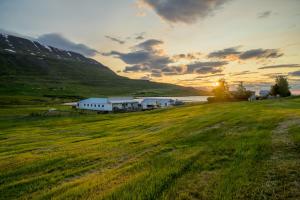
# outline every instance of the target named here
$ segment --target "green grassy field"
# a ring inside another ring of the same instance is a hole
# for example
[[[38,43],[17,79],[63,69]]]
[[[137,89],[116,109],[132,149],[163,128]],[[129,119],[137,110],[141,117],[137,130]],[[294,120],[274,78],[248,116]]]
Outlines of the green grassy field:
[[[189,105],[168,109],[131,113],[99,115],[86,113],[82,114],[63,106],[43,105],[4,106],[0,110],[0,199],[300,199],[300,98],[289,98],[287,99],[233,103]],[[51,114],[46,111],[51,108],[59,109]]]

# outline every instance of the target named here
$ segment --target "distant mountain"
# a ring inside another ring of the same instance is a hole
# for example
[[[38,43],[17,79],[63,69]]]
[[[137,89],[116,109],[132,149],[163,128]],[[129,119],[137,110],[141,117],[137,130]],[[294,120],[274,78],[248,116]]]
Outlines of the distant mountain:
[[[10,35],[0,34],[0,95],[4,95],[13,96],[17,95],[40,96],[76,96],[83,97],[96,96],[94,97],[105,96],[132,95],[135,96],[174,95],[178,96],[185,95],[200,95],[201,91],[191,88],[169,84],[159,83],[143,80],[137,80],[131,79],[117,75],[107,67],[96,61],[74,52],[62,50],[51,46],[44,45],[38,42]]]

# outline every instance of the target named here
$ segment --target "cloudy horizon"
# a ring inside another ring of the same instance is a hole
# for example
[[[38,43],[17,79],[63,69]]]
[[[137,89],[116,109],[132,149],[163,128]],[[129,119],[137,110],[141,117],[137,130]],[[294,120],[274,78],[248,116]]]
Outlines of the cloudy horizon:
[[[293,90],[300,90],[300,29],[299,25],[300,17],[300,2],[296,0],[283,1],[279,0],[250,1],[242,0],[188,0],[184,1],[176,0],[137,0],[111,1],[97,0],[81,1],[60,0],[46,1],[31,0],[23,1],[11,0],[0,2],[0,30],[39,41],[43,43],[64,49],[77,52],[94,59],[109,67],[120,75],[132,78],[143,79],[176,84],[201,88],[210,87],[220,78],[225,78],[232,86],[243,80],[248,87],[261,88],[266,88],[273,83],[275,75],[283,75],[288,76]]]

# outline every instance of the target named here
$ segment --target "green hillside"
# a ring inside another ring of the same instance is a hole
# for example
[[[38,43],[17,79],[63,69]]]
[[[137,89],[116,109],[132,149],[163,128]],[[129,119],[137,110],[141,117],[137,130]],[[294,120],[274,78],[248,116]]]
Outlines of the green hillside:
[[[249,102],[189,105],[174,108],[135,113],[97,115],[80,113],[63,106],[4,106],[0,111],[0,199],[7,199],[198,199],[300,199],[300,98],[283,99]],[[59,109],[52,112],[47,112],[51,108]]]
[[[29,40],[17,37],[4,35],[0,35],[0,96],[39,96],[74,97],[85,97],[96,96],[94,97],[107,96],[129,95],[138,96],[169,96],[198,95],[203,93],[195,89],[168,84],[158,83],[143,80],[134,80],[119,76],[112,71],[107,67],[93,60],[76,53],[62,50],[53,47],[45,46]]]

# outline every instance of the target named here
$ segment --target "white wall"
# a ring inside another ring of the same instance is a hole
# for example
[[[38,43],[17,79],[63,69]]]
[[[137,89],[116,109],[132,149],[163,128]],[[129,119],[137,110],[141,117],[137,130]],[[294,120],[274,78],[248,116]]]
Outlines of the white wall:
[[[156,107],[163,107],[161,108],[171,106],[171,104],[170,100],[166,99],[144,99],[141,104],[142,104],[142,108],[144,109],[148,109],[148,105]]]
[[[103,111],[112,111],[112,104],[106,103],[79,103],[79,107],[78,105],[77,108],[82,109],[88,110]]]

